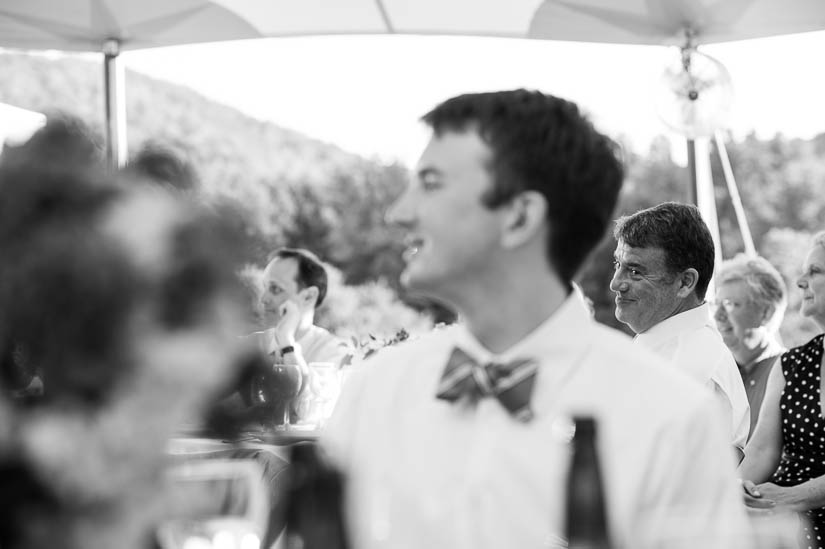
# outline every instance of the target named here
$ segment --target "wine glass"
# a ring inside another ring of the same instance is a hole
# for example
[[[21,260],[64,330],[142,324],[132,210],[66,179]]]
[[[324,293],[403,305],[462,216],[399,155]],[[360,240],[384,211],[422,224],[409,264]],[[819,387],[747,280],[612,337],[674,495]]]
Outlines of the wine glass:
[[[290,430],[291,420],[291,406],[293,401],[300,391],[302,384],[302,375],[297,365],[279,364],[274,364],[267,381],[272,401],[275,406],[275,426],[276,430]]]
[[[167,472],[167,489],[173,514],[159,524],[156,531],[158,543],[162,549],[259,549],[268,525],[269,506],[266,487],[262,479],[263,472],[260,465],[252,460],[230,459],[192,460],[173,467]]]
[[[274,364],[266,373],[262,373],[255,377],[251,385],[251,401],[253,405],[274,411],[274,425],[277,430],[289,430],[291,423],[291,404],[300,391],[303,380],[300,370],[296,365]]]

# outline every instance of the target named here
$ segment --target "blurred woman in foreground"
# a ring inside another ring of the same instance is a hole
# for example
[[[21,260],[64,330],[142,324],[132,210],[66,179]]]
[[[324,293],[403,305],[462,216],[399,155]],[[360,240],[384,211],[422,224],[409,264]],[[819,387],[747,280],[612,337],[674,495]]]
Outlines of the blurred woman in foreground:
[[[803,514],[806,519],[802,528],[802,546],[819,549],[825,547],[825,444],[825,404],[822,397],[823,333],[803,345],[792,349],[782,355],[779,363],[771,371],[756,430],[745,450],[746,456],[739,468],[747,506],[754,508],[794,511]],[[825,231],[815,236],[803,266],[803,273],[796,283],[803,293],[801,313],[815,322],[821,329],[825,330]]]
[[[10,397],[10,391],[0,391],[0,547],[7,549],[40,547],[97,549],[153,547],[153,526],[169,512],[163,479],[167,441],[181,421],[199,415],[234,376],[233,366],[245,351],[235,336],[242,328],[242,309],[235,285],[234,240],[214,217],[190,206],[163,189],[133,181],[125,186],[90,162],[60,160],[37,146],[36,137],[30,146],[3,157],[0,168],[0,352],[12,345],[24,345],[43,375],[43,397],[24,405]]]

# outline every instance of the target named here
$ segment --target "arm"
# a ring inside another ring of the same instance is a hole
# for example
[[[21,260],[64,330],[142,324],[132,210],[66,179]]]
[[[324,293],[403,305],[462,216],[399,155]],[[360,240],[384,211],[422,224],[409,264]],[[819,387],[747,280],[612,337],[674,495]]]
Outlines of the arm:
[[[795,512],[800,512],[825,507],[825,476],[820,476],[798,485],[789,487],[781,487],[771,483],[765,483],[755,486],[763,499],[773,501],[775,507],[784,507]]]
[[[745,450],[745,457],[738,469],[738,474],[743,480],[743,486],[745,490],[745,503],[751,507],[760,507],[773,506],[773,500],[756,488],[757,484],[764,483],[775,471],[780,461],[782,445],[782,437],[780,401],[785,382],[780,360],[777,360],[769,375],[765,395],[760,409],[759,416],[754,432]]]
[[[277,359],[278,363],[297,367],[301,374],[302,381],[299,394],[305,390],[310,372],[309,368],[301,347],[297,342],[296,336],[300,320],[300,312],[297,305],[291,301],[286,301],[282,307],[282,316],[275,328],[275,338],[279,347],[280,352]]]
[[[782,445],[782,438],[780,400],[785,381],[780,362],[777,361],[770,372],[767,384],[765,396],[760,409],[759,416],[753,435],[746,448],[745,457],[738,469],[739,477],[758,483],[764,482],[775,472],[780,460]]]
[[[734,472],[735,464],[730,457],[730,441],[727,425],[722,421],[713,396],[709,395],[706,400],[669,422],[657,443],[658,451],[645,469],[647,481],[642,494],[642,506],[637,516],[642,520],[636,530],[643,538],[636,545],[642,547],[679,547],[691,545],[697,547],[720,549],[736,546],[734,541],[747,530],[746,518]]]
[[[773,471],[766,472],[771,464],[774,471],[779,462],[782,442],[781,421],[779,410],[779,401],[784,381],[779,360],[772,369],[754,437],[746,449],[747,456],[740,470],[746,492],[746,504],[753,506],[765,507],[764,502],[771,502],[766,506],[781,507],[798,512],[825,507],[825,476],[817,477],[798,485],[789,487],[781,487],[771,483],[765,482]],[[756,485],[748,484],[747,480],[755,481]],[[751,446],[755,446],[751,455]],[[774,410],[769,415],[767,410]],[[763,505],[757,504],[761,500]]]
[[[746,414],[742,415],[739,420],[739,426],[733,431],[734,438],[732,448],[736,464],[741,463],[744,457],[744,449],[747,439],[747,428],[750,418],[749,409],[746,409]],[[727,426],[734,424],[734,410],[730,399],[725,391],[719,383],[712,379],[710,379],[707,385],[712,391],[724,414]]]

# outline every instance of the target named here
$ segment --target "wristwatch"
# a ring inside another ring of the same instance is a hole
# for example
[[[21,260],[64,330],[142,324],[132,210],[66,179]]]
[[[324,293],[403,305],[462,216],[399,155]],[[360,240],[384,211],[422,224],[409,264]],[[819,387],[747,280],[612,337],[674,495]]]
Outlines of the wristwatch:
[[[289,353],[294,353],[296,348],[292,345],[288,345],[283,347],[280,349],[280,355],[283,356]]]

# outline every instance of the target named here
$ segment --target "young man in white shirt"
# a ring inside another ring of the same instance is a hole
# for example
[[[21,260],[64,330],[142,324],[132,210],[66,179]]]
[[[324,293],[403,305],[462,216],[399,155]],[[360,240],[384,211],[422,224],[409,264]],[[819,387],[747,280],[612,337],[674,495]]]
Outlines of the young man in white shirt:
[[[448,304],[461,313],[462,323],[380,352],[349,380],[321,442],[347,476],[347,518],[354,548],[531,548],[564,546],[565,485],[569,458],[570,416],[583,413],[596,417],[612,539],[618,547],[732,547],[745,519],[730,463],[718,461],[726,443],[709,398],[698,385],[684,385],[680,376],[646,351],[634,348],[626,336],[596,324],[572,289],[571,280],[610,222],[623,177],[616,144],[597,132],[571,102],[529,90],[462,95],[442,103],[422,119],[434,130],[409,186],[387,215],[407,232],[406,268],[401,279],[408,289]]]
[[[616,318],[630,327],[636,334],[635,343],[653,351],[674,363],[679,369],[710,389],[716,396],[727,419],[726,425],[737,463],[742,460],[750,426],[750,410],[745,390],[734,359],[714,324],[705,296],[714,268],[714,245],[710,232],[695,206],[669,202],[617,219],[614,234],[618,244],[614,255],[615,271],[609,287],[615,292]]]

